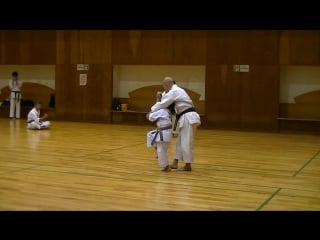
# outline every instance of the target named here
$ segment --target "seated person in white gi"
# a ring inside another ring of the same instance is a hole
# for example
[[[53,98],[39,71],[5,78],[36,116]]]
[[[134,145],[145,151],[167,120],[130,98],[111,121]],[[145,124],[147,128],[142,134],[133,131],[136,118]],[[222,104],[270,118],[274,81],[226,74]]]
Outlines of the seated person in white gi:
[[[35,102],[34,106],[30,111],[28,114],[27,119],[27,128],[30,129],[34,129],[38,130],[43,129],[48,129],[50,125],[50,121],[44,121],[48,116],[48,114],[44,114],[41,118],[40,115],[41,103],[39,102]]]

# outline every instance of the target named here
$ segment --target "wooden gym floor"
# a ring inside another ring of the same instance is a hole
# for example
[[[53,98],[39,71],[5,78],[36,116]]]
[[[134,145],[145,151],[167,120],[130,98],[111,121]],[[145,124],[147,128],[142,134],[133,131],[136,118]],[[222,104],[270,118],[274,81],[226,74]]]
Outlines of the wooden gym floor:
[[[195,140],[193,172],[161,172],[153,149],[146,147],[146,134],[153,126],[112,125],[108,124],[52,121],[51,130],[26,130],[26,120],[11,120],[0,117],[0,210],[145,210],[167,210],[171,211],[190,210],[208,211],[220,210],[246,210],[253,211],[284,210],[320,210],[320,136],[315,134],[289,133],[272,133],[198,129]],[[171,163],[176,138],[174,138],[169,151]]]

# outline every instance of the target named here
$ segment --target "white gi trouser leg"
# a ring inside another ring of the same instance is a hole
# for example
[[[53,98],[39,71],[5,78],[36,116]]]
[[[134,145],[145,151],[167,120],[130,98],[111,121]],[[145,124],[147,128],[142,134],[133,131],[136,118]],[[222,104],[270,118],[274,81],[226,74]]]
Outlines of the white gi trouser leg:
[[[50,124],[50,121],[45,121],[40,124],[40,123],[36,121],[32,121],[34,122],[28,123],[27,128],[30,129],[44,129],[49,128]]]
[[[28,123],[27,128],[30,129],[40,129],[41,125],[40,127],[40,124],[34,121],[30,123]]]
[[[41,126],[38,122],[34,121],[30,123],[28,123],[27,128],[30,129],[40,129]]]
[[[10,95],[10,112],[9,116],[10,118],[17,117],[15,118],[20,118],[20,105],[21,107],[20,100],[20,92],[11,92]]]
[[[49,121],[45,121],[41,123],[41,129],[44,129],[49,128],[51,122]]]
[[[10,112],[9,117],[12,118],[14,117],[15,109],[16,102],[15,95],[12,91],[10,94]]]
[[[193,152],[194,138],[194,131],[196,130],[196,126],[194,125],[190,125],[185,118],[183,118],[179,120],[181,121],[185,121],[182,126],[179,130],[179,134],[177,138],[175,152],[175,159],[183,160],[186,163],[191,163],[193,160],[194,156]]]
[[[20,106],[21,106],[20,102],[20,98],[16,99],[15,103],[16,113],[15,111],[16,117],[16,118],[20,118]]]
[[[168,148],[170,143],[168,142],[157,142],[157,146],[156,151],[157,149],[158,161],[159,165],[161,168],[165,168],[168,164],[169,166],[168,157]]]

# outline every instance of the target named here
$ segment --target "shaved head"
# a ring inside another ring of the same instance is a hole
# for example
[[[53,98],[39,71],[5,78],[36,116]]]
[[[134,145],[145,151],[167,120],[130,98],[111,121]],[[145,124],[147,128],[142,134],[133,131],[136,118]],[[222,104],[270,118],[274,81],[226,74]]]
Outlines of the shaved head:
[[[173,83],[174,81],[172,77],[168,76],[163,79],[163,83]]]
[[[170,90],[172,86],[175,82],[172,77],[168,76],[163,79],[163,84],[162,82],[163,87],[166,92]]]

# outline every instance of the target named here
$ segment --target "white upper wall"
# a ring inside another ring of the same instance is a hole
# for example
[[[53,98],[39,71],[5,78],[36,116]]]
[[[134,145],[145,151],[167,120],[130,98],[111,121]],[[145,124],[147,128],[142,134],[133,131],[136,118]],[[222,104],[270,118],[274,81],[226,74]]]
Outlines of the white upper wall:
[[[320,90],[320,66],[289,66],[280,66],[280,103],[294,103],[294,97],[295,97],[304,93],[310,92],[316,90]]]
[[[49,87],[53,89],[55,89],[55,65],[0,65],[0,89],[4,87],[8,86],[8,83],[11,78],[11,76],[12,72],[17,71],[19,75],[18,77],[24,82],[32,82],[37,83],[48,86]]]
[[[164,76],[172,76],[179,85],[194,91],[201,95],[200,100],[205,100],[205,65],[199,65],[188,66],[180,65],[132,65],[115,65],[113,71],[113,93],[114,97],[121,97],[125,98],[129,97],[128,92],[144,86],[155,85],[160,85]],[[292,65],[288,66],[282,65],[280,68],[280,102],[294,103],[294,97],[315,90],[320,90],[320,66],[296,66]],[[0,89],[8,85],[9,80],[13,71],[19,72],[19,78],[25,82],[35,82],[49,87],[55,90],[55,65],[0,65]]]
[[[113,97],[125,98],[129,97],[128,93],[134,90],[145,86],[154,85],[161,85],[162,81],[165,76],[171,76],[176,81],[179,86],[192,90],[200,94],[200,101],[205,99],[205,65],[194,65],[190,66],[184,65],[115,65],[113,69]]]

